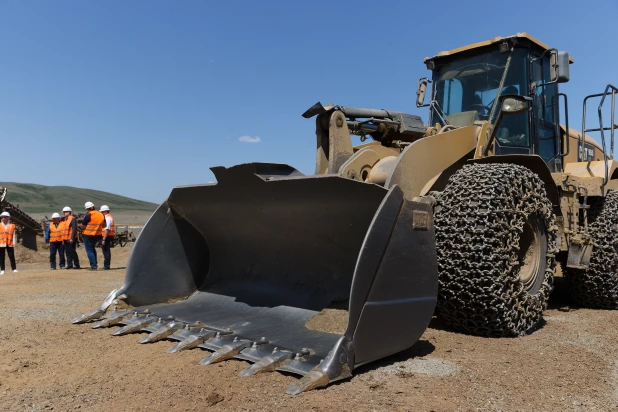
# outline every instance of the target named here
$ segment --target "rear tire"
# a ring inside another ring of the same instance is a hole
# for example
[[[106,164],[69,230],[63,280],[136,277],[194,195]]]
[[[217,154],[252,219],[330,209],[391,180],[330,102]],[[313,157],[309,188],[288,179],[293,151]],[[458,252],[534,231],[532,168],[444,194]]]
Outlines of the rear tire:
[[[577,303],[585,307],[604,309],[618,309],[618,191],[612,191],[604,198],[589,198],[589,232],[595,245],[591,255],[589,266],[587,270],[567,269],[565,274],[570,294]]]
[[[439,197],[435,217],[439,279],[438,314],[452,328],[466,333],[495,337],[523,335],[536,327],[541,320],[553,287],[553,275],[555,271],[556,235],[555,218],[543,184],[537,175],[525,167],[512,164],[468,164],[451,177],[447,186]]]

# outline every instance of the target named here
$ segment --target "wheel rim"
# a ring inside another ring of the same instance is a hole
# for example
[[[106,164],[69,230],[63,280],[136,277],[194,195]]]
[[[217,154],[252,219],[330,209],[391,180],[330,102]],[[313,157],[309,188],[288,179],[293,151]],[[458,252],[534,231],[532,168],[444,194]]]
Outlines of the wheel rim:
[[[520,249],[519,250],[518,261],[520,266],[519,279],[526,291],[533,290],[539,275],[539,270],[541,258],[541,244],[539,227],[535,219],[532,221],[526,220],[519,242]]]

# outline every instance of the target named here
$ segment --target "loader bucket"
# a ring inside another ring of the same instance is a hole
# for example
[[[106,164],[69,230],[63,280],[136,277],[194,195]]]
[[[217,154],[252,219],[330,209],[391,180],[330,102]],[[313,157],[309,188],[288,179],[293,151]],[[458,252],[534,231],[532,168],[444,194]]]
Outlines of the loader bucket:
[[[232,358],[243,359],[254,363],[240,373],[245,376],[276,369],[304,376],[288,389],[288,393],[296,394],[350,376],[353,368],[409,348],[421,337],[432,316],[437,298],[437,267],[431,206],[423,201],[407,201],[397,186],[389,189],[332,175],[304,176],[288,165],[251,163],[228,168],[213,168],[218,184],[176,187],[166,202],[161,205],[141,232],[129,259],[124,287],[114,293],[132,307],[131,311],[109,312],[110,323],[124,326],[115,333],[152,332],[141,343],[167,339],[177,342],[168,352],[198,347],[213,352],[200,362],[206,364]],[[305,325],[311,318],[335,302],[348,302],[348,326],[344,335],[307,329]]]

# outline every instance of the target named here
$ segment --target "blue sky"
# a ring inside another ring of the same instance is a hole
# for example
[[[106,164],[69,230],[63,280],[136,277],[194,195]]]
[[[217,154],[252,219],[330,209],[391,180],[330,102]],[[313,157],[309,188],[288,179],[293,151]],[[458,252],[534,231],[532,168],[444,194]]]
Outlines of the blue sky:
[[[560,89],[569,95],[572,128],[581,122],[581,103],[584,95],[601,91],[607,83],[618,83],[618,55],[612,51],[618,38],[618,26],[610,23],[618,14],[618,4],[615,0],[511,2],[477,1],[412,2],[324,1],[301,2],[283,1],[25,1],[0,1],[0,140],[5,145],[0,180],[52,185],[68,185],[102,190],[161,203],[174,186],[215,180],[208,167],[256,161],[285,162],[308,174],[313,171],[315,155],[314,121],[301,118],[301,113],[317,101],[362,107],[382,108],[426,115],[414,105],[417,78],[428,75],[422,58],[465,44],[526,31],[551,46],[570,52],[576,61],[571,67],[571,81]]]

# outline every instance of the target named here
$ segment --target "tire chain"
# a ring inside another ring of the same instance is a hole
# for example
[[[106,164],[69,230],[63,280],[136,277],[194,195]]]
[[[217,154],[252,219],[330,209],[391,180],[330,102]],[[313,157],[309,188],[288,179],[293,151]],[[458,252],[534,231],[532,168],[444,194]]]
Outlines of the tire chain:
[[[584,271],[580,270],[567,268],[565,273],[570,295],[581,305],[589,308],[618,309],[618,191],[610,191],[605,198],[589,197],[590,209],[594,211],[589,219],[589,231],[591,235],[594,247],[592,252],[588,269]]]
[[[439,279],[438,312],[441,318],[457,330],[477,335],[497,337],[522,335],[536,326],[541,319],[553,287],[553,275],[555,271],[556,235],[555,217],[543,183],[538,176],[525,167],[513,164],[474,164],[465,166],[450,178],[447,187],[438,197],[435,218]],[[547,244],[546,267],[542,284],[539,291],[533,294],[528,293],[519,279],[518,258],[519,242],[527,218],[533,214],[543,220],[547,229]]]

